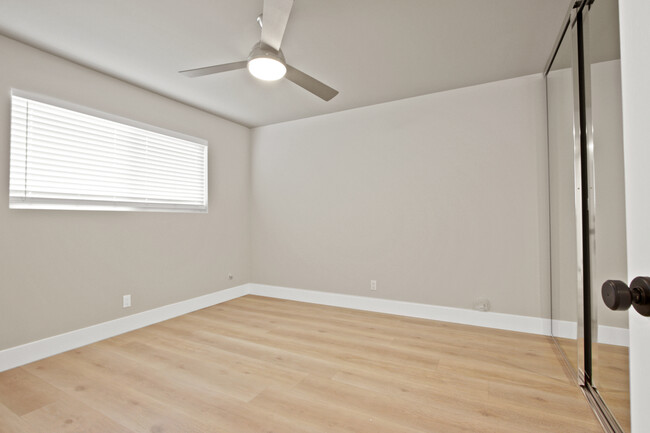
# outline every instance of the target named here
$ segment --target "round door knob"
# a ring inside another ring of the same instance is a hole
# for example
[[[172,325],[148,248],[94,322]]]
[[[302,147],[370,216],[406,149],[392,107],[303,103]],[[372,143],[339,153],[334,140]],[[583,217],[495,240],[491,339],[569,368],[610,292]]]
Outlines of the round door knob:
[[[630,288],[632,293],[632,300],[635,310],[640,314],[647,317],[650,317],[650,277],[639,276],[639,277],[634,278],[630,284]]]
[[[617,280],[607,280],[602,286],[602,298],[607,307],[613,310],[627,310],[632,304],[638,313],[646,317],[650,317],[650,277],[642,277],[637,277],[631,282],[629,288],[624,282]]]
[[[607,280],[602,286],[602,297],[605,304],[612,310],[627,310],[632,304],[632,293],[629,287],[624,282],[617,280]]]

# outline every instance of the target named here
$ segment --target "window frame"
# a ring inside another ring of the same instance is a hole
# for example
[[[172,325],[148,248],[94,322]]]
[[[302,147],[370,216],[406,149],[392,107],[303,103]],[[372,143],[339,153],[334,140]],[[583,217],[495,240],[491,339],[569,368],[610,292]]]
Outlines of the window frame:
[[[11,196],[11,180],[9,184],[9,209],[75,210],[104,211],[161,212],[208,213],[208,186],[208,140],[199,138],[102,111],[52,97],[16,89],[11,89],[11,105],[9,122],[11,126],[14,113],[14,97],[17,97],[90,116],[110,122],[114,122],[122,125],[204,146],[203,164],[203,181],[204,201],[203,205],[195,205],[175,203],[155,203],[103,200],[75,199],[57,199],[37,198],[33,199]],[[10,152],[14,151],[13,141],[10,133],[9,142]],[[9,170],[10,179],[13,166],[10,154]]]

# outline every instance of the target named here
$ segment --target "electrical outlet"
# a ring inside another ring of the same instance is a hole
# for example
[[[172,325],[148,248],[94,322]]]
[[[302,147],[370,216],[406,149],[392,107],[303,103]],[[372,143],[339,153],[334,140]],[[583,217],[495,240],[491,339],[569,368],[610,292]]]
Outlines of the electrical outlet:
[[[377,290],[377,284],[376,280],[371,280],[370,283],[370,290],[375,291]]]
[[[490,302],[488,298],[477,298],[474,302],[474,309],[478,311],[486,312],[490,310]]]
[[[123,308],[126,308],[131,307],[131,296],[130,294],[128,295],[124,295],[123,298]]]

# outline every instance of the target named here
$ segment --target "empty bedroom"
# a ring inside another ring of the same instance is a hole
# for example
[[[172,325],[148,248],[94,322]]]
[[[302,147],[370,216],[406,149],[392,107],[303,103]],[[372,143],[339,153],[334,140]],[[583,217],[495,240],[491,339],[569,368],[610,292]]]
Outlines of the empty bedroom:
[[[645,368],[650,360],[650,243],[647,133],[650,5],[641,0],[266,0],[139,0],[0,0],[0,433],[649,433],[650,378]]]

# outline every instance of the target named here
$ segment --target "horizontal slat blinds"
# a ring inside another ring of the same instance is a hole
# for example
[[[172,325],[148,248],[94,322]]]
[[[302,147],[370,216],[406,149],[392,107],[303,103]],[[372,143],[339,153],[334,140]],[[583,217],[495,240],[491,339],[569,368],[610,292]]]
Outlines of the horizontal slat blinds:
[[[64,103],[54,105],[13,91],[12,98],[10,179],[10,208],[113,210],[196,211],[207,212],[207,144],[201,140],[180,138],[175,133],[163,134],[153,127],[145,128],[135,122],[124,123],[97,116],[63,107]]]

